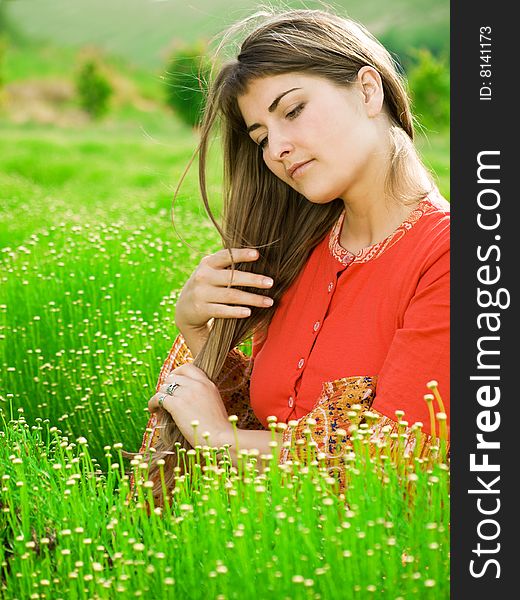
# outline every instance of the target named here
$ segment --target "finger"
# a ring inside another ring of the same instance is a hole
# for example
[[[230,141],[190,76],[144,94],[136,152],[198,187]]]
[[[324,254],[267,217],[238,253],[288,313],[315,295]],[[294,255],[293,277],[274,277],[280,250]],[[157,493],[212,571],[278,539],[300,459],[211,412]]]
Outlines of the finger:
[[[267,307],[271,306],[275,303],[272,298],[265,296],[231,288],[223,289],[214,290],[213,297],[210,299],[212,304],[219,304],[245,306]]]
[[[166,411],[166,407],[164,407],[164,401],[168,396],[164,393],[158,393],[151,397],[148,402],[148,410],[152,413],[157,412],[160,408],[164,408]],[[161,397],[163,400],[161,405],[160,401]]]
[[[164,383],[160,385],[157,389],[157,393],[165,393],[174,397],[180,388],[179,377],[172,376],[170,380],[170,376],[165,379]]]
[[[224,269],[232,265],[231,256],[233,257],[233,263],[246,262],[252,262],[258,259],[259,253],[257,250],[249,248],[244,248],[240,249],[236,248],[232,248],[231,251],[224,249],[206,257],[205,260],[206,264],[216,269]]]
[[[215,318],[219,318],[228,319],[234,318],[238,319],[242,318],[246,318],[250,316],[252,312],[250,308],[241,306],[233,306],[221,304],[208,304],[208,310]]]
[[[180,387],[190,385],[191,380],[200,381],[210,381],[204,371],[190,363],[185,363],[172,371],[165,379],[165,384],[168,385],[171,383],[178,383]],[[177,388],[176,393],[179,389],[181,388]]]
[[[175,400],[177,399],[163,392],[160,392],[151,397],[148,403],[148,410],[152,413],[156,413],[159,409],[163,409],[169,412],[169,403],[177,401]]]
[[[187,388],[190,382],[193,386],[193,379],[178,375],[176,379],[183,380],[184,385],[177,388],[173,396],[167,393],[165,389],[157,392],[149,399],[148,408],[150,412],[155,412],[161,408],[168,410],[171,402],[176,402],[182,394],[182,390]],[[160,386],[161,388],[166,386]]]
[[[225,287],[233,286],[254,287],[265,289],[270,289],[273,285],[273,279],[264,275],[237,270],[225,269],[217,271],[214,273],[216,284]]]

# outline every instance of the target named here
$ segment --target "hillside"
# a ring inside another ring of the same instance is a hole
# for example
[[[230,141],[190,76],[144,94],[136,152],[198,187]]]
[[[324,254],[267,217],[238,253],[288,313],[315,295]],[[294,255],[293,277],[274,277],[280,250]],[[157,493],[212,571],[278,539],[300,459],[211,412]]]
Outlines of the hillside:
[[[163,63],[165,54],[175,40],[192,41],[196,39],[212,37],[232,22],[251,13],[260,3],[255,0],[193,0],[189,3],[178,0],[37,0],[12,0],[5,5],[8,17],[27,38],[53,41],[57,45],[72,46],[95,45],[112,54],[118,55],[146,68],[157,68]],[[328,5],[334,6],[341,12],[363,23],[393,51],[405,59],[409,47],[426,46],[437,52],[449,51],[449,2],[445,0],[376,0],[369,2],[365,0],[338,0]],[[286,0],[283,6],[316,8],[324,4],[311,0],[306,2]]]

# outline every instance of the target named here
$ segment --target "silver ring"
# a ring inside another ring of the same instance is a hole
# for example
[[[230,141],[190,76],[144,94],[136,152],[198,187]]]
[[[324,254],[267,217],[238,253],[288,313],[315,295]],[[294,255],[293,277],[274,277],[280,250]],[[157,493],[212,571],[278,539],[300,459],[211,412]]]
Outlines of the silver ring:
[[[158,403],[159,407],[163,407],[164,400],[167,395],[168,394],[162,394],[158,399]]]
[[[173,395],[174,392],[177,387],[180,387],[180,384],[171,382],[173,383],[171,383],[169,384],[166,389],[168,395]]]

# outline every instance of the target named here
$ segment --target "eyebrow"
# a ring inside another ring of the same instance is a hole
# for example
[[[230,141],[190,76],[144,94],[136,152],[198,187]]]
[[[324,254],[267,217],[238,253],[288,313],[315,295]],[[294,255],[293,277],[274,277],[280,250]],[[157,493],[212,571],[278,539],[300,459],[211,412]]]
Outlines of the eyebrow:
[[[276,110],[279,103],[283,97],[293,91],[301,89],[301,88],[296,87],[288,90],[280,94],[272,103],[268,108],[268,111],[271,113]],[[262,126],[258,123],[255,123],[247,128],[247,134],[251,133],[254,130]]]

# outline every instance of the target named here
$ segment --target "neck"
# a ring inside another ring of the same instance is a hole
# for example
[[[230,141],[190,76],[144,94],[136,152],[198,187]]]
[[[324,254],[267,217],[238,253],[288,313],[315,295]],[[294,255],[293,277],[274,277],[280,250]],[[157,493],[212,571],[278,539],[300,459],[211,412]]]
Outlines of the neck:
[[[415,205],[405,205],[382,195],[374,199],[356,202],[345,201],[346,213],[339,241],[341,246],[353,253],[385,239],[406,219],[415,207]]]
[[[339,242],[342,247],[354,253],[360,250],[383,240],[397,229],[416,207],[418,202],[407,204],[387,194],[385,183],[385,171],[381,170],[382,175],[374,172],[371,184],[364,189],[352,190],[353,193],[343,198],[345,206],[345,217]],[[425,172],[417,171],[417,181],[425,191],[432,186]]]
[[[342,197],[346,213],[339,241],[342,247],[354,253],[362,249],[385,239],[407,218],[418,203],[406,204],[389,194],[387,187],[387,175],[391,167],[392,143],[387,129],[386,134],[387,143],[372,157],[370,164],[366,166],[363,178],[358,180],[357,185],[349,189],[346,195]],[[429,189],[430,185],[428,176],[418,160],[414,167],[409,170],[414,172],[418,184],[425,189]],[[408,160],[414,160],[411,156]]]

